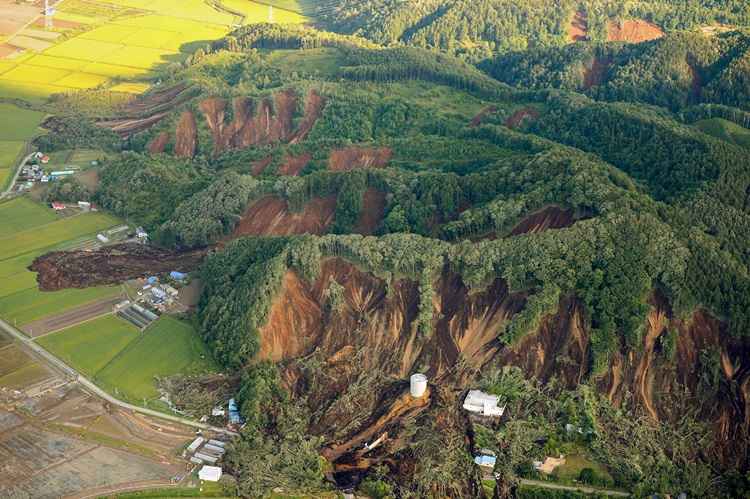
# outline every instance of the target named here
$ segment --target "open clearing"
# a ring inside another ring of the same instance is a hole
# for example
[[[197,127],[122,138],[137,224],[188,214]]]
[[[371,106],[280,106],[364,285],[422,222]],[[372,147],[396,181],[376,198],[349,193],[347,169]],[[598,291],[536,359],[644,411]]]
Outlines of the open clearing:
[[[213,370],[215,366],[207,349],[195,330],[187,323],[168,316],[163,316],[147,329],[95,377],[95,381],[106,390],[125,400],[141,404],[145,401],[152,400],[159,396],[154,380],[154,376],[166,376],[187,372],[203,372]]]
[[[107,315],[40,338],[36,341],[42,346],[88,377],[92,377],[105,366],[132,341],[137,338],[140,333],[139,329],[115,315]]]

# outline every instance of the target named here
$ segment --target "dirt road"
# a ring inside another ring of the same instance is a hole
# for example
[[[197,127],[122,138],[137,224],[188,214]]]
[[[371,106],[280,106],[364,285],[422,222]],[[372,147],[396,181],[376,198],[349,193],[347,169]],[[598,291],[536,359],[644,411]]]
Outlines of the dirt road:
[[[0,193],[0,200],[10,195],[24,164],[31,159],[34,153],[31,153],[23,158],[21,162],[17,166],[14,174],[6,190]]]
[[[596,493],[614,497],[629,497],[630,493],[619,491],[606,489],[602,489],[584,486],[572,486],[562,485],[544,481],[521,479],[520,483],[524,485],[545,488],[549,489],[582,492],[589,494]]]

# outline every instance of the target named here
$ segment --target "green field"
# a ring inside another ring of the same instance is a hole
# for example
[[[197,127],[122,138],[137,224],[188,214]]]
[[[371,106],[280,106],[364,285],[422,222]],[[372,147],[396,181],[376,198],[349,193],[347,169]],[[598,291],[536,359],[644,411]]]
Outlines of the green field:
[[[37,340],[39,344],[62,359],[77,370],[90,377],[94,376],[131,342],[137,338],[140,333],[138,328],[118,317],[113,315],[108,315],[43,337]]]
[[[97,374],[95,381],[107,391],[127,400],[141,403],[145,400],[153,400],[159,396],[154,380],[154,376],[165,376],[185,372],[214,370],[215,366],[207,349],[193,327],[189,324],[168,316],[163,316],[148,328],[137,340],[133,342],[113,361]]]
[[[750,129],[744,128],[730,121],[720,118],[714,118],[697,121],[694,125],[705,133],[724,140],[737,145],[750,148]]]
[[[9,104],[0,103],[0,138],[4,141],[25,141],[33,137],[39,131],[38,127],[45,115],[43,113],[22,108]],[[5,96],[2,90],[2,86],[0,86],[0,95]]]
[[[0,262],[0,317],[19,326],[106,297],[119,293],[119,287],[101,287],[82,289],[70,289],[53,292],[42,292],[37,288],[36,275],[27,269],[35,257],[45,252],[66,245],[69,241],[87,236],[117,224],[118,220],[108,215],[100,213],[90,213],[68,218],[60,218],[49,209],[26,198],[18,198],[0,203]]]

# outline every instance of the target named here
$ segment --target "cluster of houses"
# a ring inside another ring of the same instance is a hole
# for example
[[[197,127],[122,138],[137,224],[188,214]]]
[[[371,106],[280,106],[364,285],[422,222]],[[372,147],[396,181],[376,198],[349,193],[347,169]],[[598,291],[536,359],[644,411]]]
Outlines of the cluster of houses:
[[[482,422],[489,420],[498,420],[504,415],[506,406],[499,406],[500,400],[498,396],[488,394],[480,390],[470,390],[465,397],[463,404],[463,409],[469,413],[471,417],[475,418]],[[481,449],[474,457],[474,462],[483,470],[489,473],[494,469],[496,462],[496,456],[494,452],[488,449]]]
[[[138,293],[138,300],[143,302],[161,312],[165,311],[172,306],[179,295],[179,290],[169,283],[162,283],[157,276],[152,276],[147,278]],[[171,282],[177,285],[185,284],[187,278],[186,274],[176,271],[172,271],[169,276]]]
[[[183,457],[189,457],[190,462],[201,467],[197,476],[201,480],[216,482],[221,479],[223,472],[222,468],[215,465],[223,456],[226,451],[225,447],[226,443],[222,441],[213,439],[206,440],[203,436],[198,436],[185,450]]]
[[[18,181],[33,185],[34,182],[38,182],[45,183],[57,180],[61,178],[75,174],[77,170],[69,169],[49,172],[45,173],[44,165],[48,164],[51,158],[41,152],[36,152],[31,156],[29,160],[22,168],[19,174]]]

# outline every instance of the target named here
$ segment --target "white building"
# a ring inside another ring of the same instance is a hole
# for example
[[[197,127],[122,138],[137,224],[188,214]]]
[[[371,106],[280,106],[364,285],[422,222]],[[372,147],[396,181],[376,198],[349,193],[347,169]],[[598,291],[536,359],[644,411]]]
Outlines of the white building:
[[[222,468],[220,467],[204,465],[199,472],[198,476],[200,480],[215,482],[219,481],[222,475]]]
[[[188,453],[193,453],[197,451],[200,446],[204,443],[205,439],[202,437],[197,437],[187,448]]]
[[[498,407],[499,397],[485,393],[479,390],[470,390],[467,395],[463,404],[463,408],[470,412],[484,416],[495,417],[502,417],[506,406]]]

